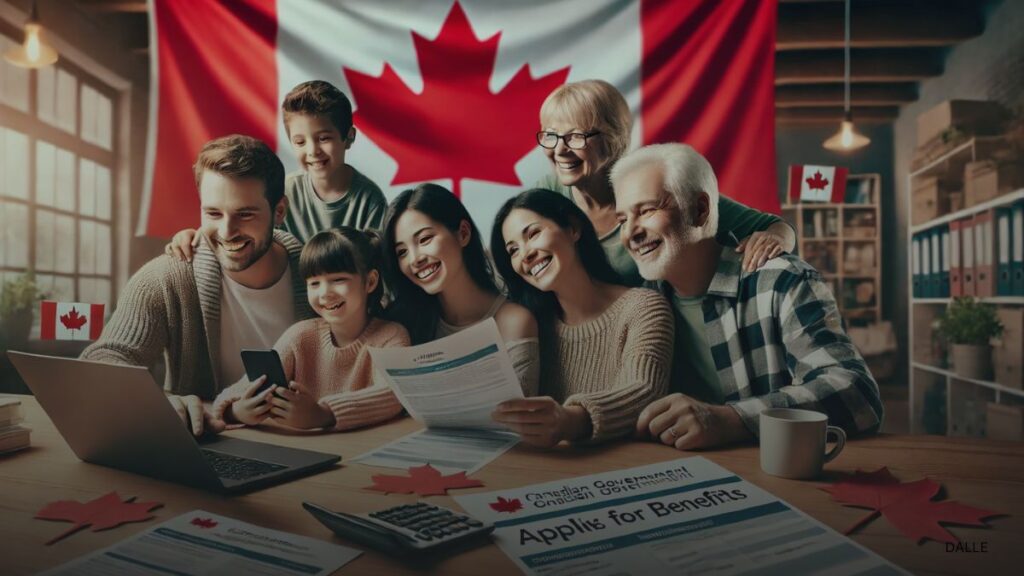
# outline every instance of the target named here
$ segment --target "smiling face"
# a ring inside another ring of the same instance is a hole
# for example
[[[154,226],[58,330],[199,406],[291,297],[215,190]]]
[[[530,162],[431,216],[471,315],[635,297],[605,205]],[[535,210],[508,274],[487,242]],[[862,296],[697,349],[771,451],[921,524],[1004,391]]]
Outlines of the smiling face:
[[[366,277],[352,272],[342,272],[318,274],[306,279],[308,301],[314,312],[323,318],[332,326],[345,326],[362,325],[365,321],[367,313],[367,303],[369,296],[376,287],[378,280],[377,270],[371,270]]]
[[[685,246],[699,240],[699,230],[687,225],[682,211],[673,196],[664,189],[664,177],[660,167],[652,164],[636,169],[624,176],[614,189],[618,219],[621,225],[620,236],[623,243],[636,263],[641,276],[647,280],[664,280],[668,270],[675,266],[682,266],[681,253]]]
[[[545,154],[550,161],[555,174],[561,184],[565,186],[586,186],[588,182],[596,178],[606,178],[605,169],[608,164],[608,155],[600,133],[588,138],[586,147],[578,150],[570,149],[561,138],[554,149],[543,148]],[[543,126],[542,131],[563,135],[575,132],[587,134],[595,131],[588,127],[579,125],[571,120],[555,118]]]
[[[239,272],[247,269],[266,254],[273,242],[273,227],[283,221],[286,205],[282,199],[272,212],[264,191],[264,182],[255,178],[232,178],[208,170],[203,173],[200,185],[201,215],[200,233],[204,235],[223,269],[229,272]]]
[[[394,235],[395,253],[400,270],[412,283],[431,295],[436,295],[443,291],[446,281],[456,275],[465,272],[463,256],[463,248],[469,243],[470,231],[468,223],[463,221],[458,232],[454,233],[442,224],[419,211],[410,209],[404,212],[396,222]]]
[[[324,177],[344,168],[346,152],[351,145],[354,135],[354,128],[350,129],[348,134],[341,134],[338,129],[326,115],[314,115],[297,113],[288,115],[286,125],[293,150],[301,167],[313,176]]]
[[[563,273],[568,267],[581,266],[576,250],[576,242],[579,238],[579,232],[571,229],[567,230],[560,227],[557,223],[530,210],[517,208],[509,212],[502,225],[502,234],[512,267],[525,281],[541,291],[553,291],[558,287],[560,278],[565,278]]]

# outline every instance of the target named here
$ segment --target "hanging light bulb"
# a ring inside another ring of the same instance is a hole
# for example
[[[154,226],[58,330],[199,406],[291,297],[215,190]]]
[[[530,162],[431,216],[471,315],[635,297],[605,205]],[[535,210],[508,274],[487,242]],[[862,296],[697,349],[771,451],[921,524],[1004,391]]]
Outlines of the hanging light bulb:
[[[839,132],[827,139],[823,144],[826,149],[837,151],[849,151],[858,149],[868,145],[871,142],[869,138],[856,132],[849,111],[847,111],[844,119],[841,123]]]
[[[42,27],[39,21],[37,4],[33,1],[31,16],[25,25],[25,37],[22,45],[9,48],[4,54],[4,59],[14,65],[25,68],[41,68],[55,63],[58,59],[58,52],[41,38]]]
[[[844,74],[844,119],[841,123],[839,132],[825,140],[823,146],[827,149],[834,151],[852,151],[866,146],[870,143],[870,139],[856,132],[854,128],[850,106],[850,0],[845,0],[845,30],[844,53],[845,57]]]

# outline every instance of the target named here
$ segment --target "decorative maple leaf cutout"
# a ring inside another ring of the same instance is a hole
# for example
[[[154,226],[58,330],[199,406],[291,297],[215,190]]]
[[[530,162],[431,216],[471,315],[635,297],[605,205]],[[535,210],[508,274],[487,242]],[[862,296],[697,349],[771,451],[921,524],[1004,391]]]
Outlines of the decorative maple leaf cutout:
[[[62,324],[69,330],[80,330],[88,321],[87,317],[80,315],[74,306],[70,312],[60,316],[59,318]]]
[[[978,526],[986,526],[980,519],[1003,514],[948,501],[935,502],[930,500],[940,492],[941,485],[928,479],[902,483],[884,467],[874,472],[867,473],[859,471],[834,485],[821,488],[831,494],[834,500],[852,506],[872,509],[872,513],[860,520],[845,531],[847,535],[880,514],[898,529],[916,542],[927,538],[938,541],[956,543],[958,539],[941,527],[939,523]]]
[[[445,495],[448,489],[480,487],[484,484],[477,480],[467,478],[465,471],[445,476],[428,464],[427,465],[408,468],[409,476],[379,475],[373,475],[374,485],[367,488],[387,493],[418,494],[422,496],[437,495]]]
[[[540,106],[549,93],[565,82],[569,71],[568,66],[535,80],[525,64],[499,92],[491,93],[490,84],[495,65],[500,32],[485,40],[478,40],[462,7],[456,1],[434,41],[412,32],[423,84],[422,93],[416,94],[402,81],[388,62],[380,76],[376,77],[346,68],[342,68],[358,108],[354,115],[354,123],[373,141],[396,160],[399,166],[392,185],[452,178],[454,194],[460,195],[462,179],[474,179],[512,185],[522,184],[514,171],[515,163],[534,148]]]
[[[517,498],[507,499],[499,496],[496,502],[489,503],[489,506],[494,510],[498,512],[504,512],[513,513],[523,508],[521,501]]]
[[[198,527],[204,529],[214,528],[219,524],[215,520],[208,518],[198,518],[198,517],[191,520],[190,524]]]
[[[823,177],[820,171],[816,171],[812,177],[805,179],[808,185],[811,190],[824,190],[829,183],[828,179]]]
[[[149,512],[164,505],[162,503],[152,502],[133,503],[134,497],[122,502],[121,498],[115,491],[86,503],[74,501],[56,501],[48,504],[36,514],[35,518],[39,519],[75,522],[75,526],[45,543],[50,545],[89,525],[94,532],[116,527],[124,523],[145,521],[154,517]]]

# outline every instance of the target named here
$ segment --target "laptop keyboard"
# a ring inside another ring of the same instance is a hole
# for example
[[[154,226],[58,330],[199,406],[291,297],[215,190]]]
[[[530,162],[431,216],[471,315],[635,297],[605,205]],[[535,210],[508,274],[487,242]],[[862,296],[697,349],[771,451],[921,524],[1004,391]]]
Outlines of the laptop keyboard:
[[[234,480],[241,481],[284,469],[286,466],[252,459],[244,458],[210,450],[201,449],[206,460],[213,468],[219,477]]]

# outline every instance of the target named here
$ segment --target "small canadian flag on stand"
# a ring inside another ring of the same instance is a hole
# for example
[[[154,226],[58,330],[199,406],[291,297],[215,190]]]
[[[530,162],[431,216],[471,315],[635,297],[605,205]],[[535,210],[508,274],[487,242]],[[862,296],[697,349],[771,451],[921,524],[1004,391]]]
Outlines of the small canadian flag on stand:
[[[43,301],[41,305],[40,324],[40,340],[82,340],[87,341],[96,340],[102,332],[104,319],[104,304],[73,303],[48,301]]]
[[[844,200],[849,169],[844,167],[809,165],[790,165],[790,175],[789,184],[790,198],[792,202],[823,202],[842,203]]]

